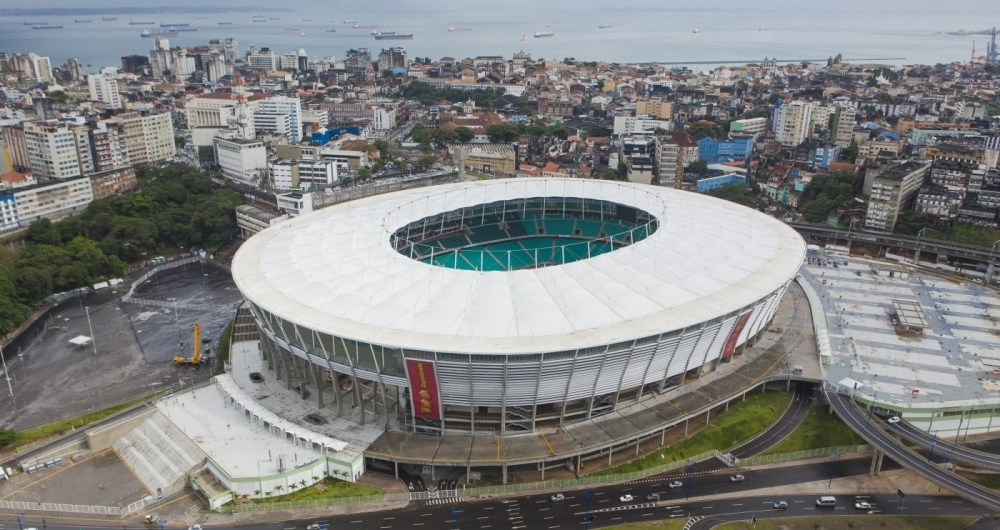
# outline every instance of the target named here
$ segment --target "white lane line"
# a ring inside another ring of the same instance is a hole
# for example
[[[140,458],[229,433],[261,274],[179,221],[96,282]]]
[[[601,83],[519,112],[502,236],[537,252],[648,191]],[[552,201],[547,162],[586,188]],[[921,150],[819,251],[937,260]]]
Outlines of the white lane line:
[[[542,519],[544,520],[552,519],[555,517],[553,516],[549,516],[551,517],[546,517]]]

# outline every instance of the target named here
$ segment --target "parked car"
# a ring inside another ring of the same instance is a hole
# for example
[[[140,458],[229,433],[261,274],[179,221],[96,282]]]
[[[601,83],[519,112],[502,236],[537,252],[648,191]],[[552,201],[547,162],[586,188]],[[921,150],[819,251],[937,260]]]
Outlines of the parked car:
[[[772,508],[776,510],[787,510],[788,508],[788,503],[785,501],[777,501],[772,504]]]
[[[559,502],[565,500],[565,498],[563,494],[562,493],[558,493],[551,496],[551,501],[554,502]]]
[[[632,495],[628,494],[627,494],[620,497],[620,502],[632,502],[634,499]]]
[[[675,488],[679,488],[683,486],[683,485],[681,481],[673,481],[668,484],[668,487],[672,489]]]
[[[730,481],[734,483],[743,482],[745,481],[745,477],[741,474],[737,474],[730,477]]]
[[[901,418],[898,416],[894,416],[890,418],[886,421],[890,424],[895,424],[900,422]]]
[[[870,503],[866,502],[859,502],[855,503],[855,509],[858,510],[870,510],[872,507]]]
[[[649,501],[659,501],[660,497],[658,493],[651,493],[646,496],[646,500]]]

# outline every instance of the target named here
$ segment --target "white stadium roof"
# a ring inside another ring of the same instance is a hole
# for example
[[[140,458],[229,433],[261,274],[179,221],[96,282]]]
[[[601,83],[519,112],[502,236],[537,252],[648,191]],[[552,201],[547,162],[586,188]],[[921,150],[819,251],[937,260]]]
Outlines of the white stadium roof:
[[[634,339],[698,324],[746,307],[780,288],[794,277],[805,254],[805,244],[797,233],[776,219],[733,203],[690,192],[618,182],[574,179],[514,179],[445,185],[404,191],[344,203],[268,228],[244,243],[233,261],[233,276],[243,295],[267,311],[306,328],[378,345],[433,351],[475,353],[531,353],[575,349]],[[389,238],[395,230],[419,219],[465,207],[527,197],[568,197],[604,200],[639,208],[660,219],[659,229],[646,239],[600,256],[558,266],[508,272],[457,270],[418,262],[393,250]]]

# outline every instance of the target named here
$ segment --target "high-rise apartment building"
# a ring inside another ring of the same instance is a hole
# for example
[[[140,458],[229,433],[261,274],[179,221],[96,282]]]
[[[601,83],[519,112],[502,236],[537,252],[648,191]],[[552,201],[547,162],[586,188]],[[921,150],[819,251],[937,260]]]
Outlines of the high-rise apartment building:
[[[380,71],[389,70],[397,68],[409,68],[409,62],[406,51],[401,47],[392,47],[387,49],[382,49],[378,58],[378,68]]]
[[[278,70],[280,65],[280,59],[278,55],[267,47],[264,47],[259,50],[249,54],[247,58],[249,69],[269,71]]]
[[[276,96],[272,96],[259,101],[258,112],[254,115],[255,127],[257,120],[257,116],[265,117],[269,115],[287,115],[289,118],[289,126],[288,137],[290,142],[297,143],[302,141],[302,114],[301,101],[298,97]],[[259,125],[257,129],[265,128],[267,128]]]
[[[93,163],[90,151],[89,135],[86,127],[74,127],[67,124],[51,121],[29,122],[24,124],[24,132],[31,173],[37,178],[52,179],[66,179],[81,176],[93,171]]]
[[[94,156],[94,166],[95,172],[102,172],[130,166],[131,165],[125,138],[125,131],[123,123],[119,120],[104,120],[97,123],[90,132],[91,138],[91,145]]]
[[[870,229],[892,231],[900,213],[908,209],[920,188],[924,185],[930,173],[931,163],[924,161],[907,161],[886,170],[873,178],[865,222],[865,227]]]
[[[118,69],[114,67],[105,67],[97,74],[92,74],[87,77],[91,100],[97,102],[104,102],[107,109],[122,109],[122,103],[117,80],[118,76]]]
[[[223,48],[226,62],[229,64],[233,64],[236,62],[240,55],[238,39],[234,38],[226,38],[223,42]]]
[[[49,57],[45,57],[39,56],[33,53],[29,53],[28,57],[30,61],[32,72],[32,76],[41,83],[51,83],[55,81],[52,71],[51,62]]]
[[[672,104],[663,100],[659,97],[650,97],[652,98],[636,101],[636,117],[645,115],[654,118],[669,120],[671,116],[672,108]]]
[[[681,161],[681,148],[672,138],[665,136],[657,136],[655,142],[654,173],[658,177],[660,186],[673,187],[677,189],[681,189],[681,182],[683,175],[683,165]]]
[[[793,147],[800,145],[811,135],[812,103],[801,101],[794,101],[778,107],[775,128],[777,142],[784,146]]]
[[[14,125],[4,126],[0,131],[3,135],[3,139],[10,167],[14,171],[23,172],[27,172],[31,170],[31,165],[28,153],[23,123],[19,123]]]
[[[841,107],[837,107],[831,119],[831,125],[830,142],[843,148],[849,147],[853,139],[853,130],[856,123],[856,114],[854,110]]]
[[[168,113],[158,113],[142,114],[138,112],[126,112],[108,120],[108,126],[120,126],[124,136],[128,159],[131,164],[151,163],[173,158],[176,153],[174,141],[172,116]]]
[[[372,58],[370,50],[368,48],[348,49],[345,58],[345,69],[350,73],[364,72],[372,63]]]

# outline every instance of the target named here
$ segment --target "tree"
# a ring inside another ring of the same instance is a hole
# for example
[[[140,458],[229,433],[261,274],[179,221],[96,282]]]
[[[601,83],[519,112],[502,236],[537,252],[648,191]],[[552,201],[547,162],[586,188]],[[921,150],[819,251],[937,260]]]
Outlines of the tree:
[[[627,180],[628,176],[628,166],[624,161],[620,161],[617,168],[617,174],[619,180]]]
[[[368,179],[371,175],[371,170],[367,167],[363,167],[358,170],[358,178],[363,180],[364,179]]]
[[[416,162],[416,166],[421,169],[427,169],[433,166],[437,161],[437,156],[433,155],[425,155],[418,158]]]
[[[174,138],[175,147],[178,149],[182,149],[186,146],[186,142],[187,142],[185,137],[178,135]]]
[[[609,137],[612,133],[611,129],[606,127],[600,126],[588,129],[587,134],[588,137]]]
[[[757,202],[754,197],[750,194],[746,185],[737,182],[723,185],[709,192],[709,195],[752,208],[758,208]]]
[[[446,147],[450,143],[455,142],[458,138],[458,134],[455,130],[438,128],[431,133],[431,137],[435,144],[440,148]]]
[[[62,236],[57,228],[53,225],[49,219],[45,218],[41,218],[31,223],[29,227],[27,238],[34,243],[44,245],[55,245],[61,243]]]
[[[723,128],[721,125],[708,122],[700,121],[689,124],[685,127],[685,131],[692,137],[699,133],[703,133],[708,136],[718,139],[727,137],[728,130]]]
[[[459,142],[465,143],[469,142],[475,138],[475,132],[471,128],[464,126],[458,126],[454,131],[457,136]]]
[[[520,130],[517,124],[511,123],[504,123],[491,125],[486,129],[486,133],[492,143],[507,143],[516,140],[520,135]]]
[[[421,143],[427,143],[430,139],[430,135],[423,124],[417,123],[411,130],[411,139],[416,142]]]
[[[604,170],[600,173],[600,178],[606,180],[618,180],[618,173],[613,169],[608,168]]]
[[[844,160],[848,162],[855,163],[859,154],[859,147],[857,143],[852,140],[851,144],[846,148],[841,151],[841,156]]]
[[[697,160],[692,162],[688,165],[687,170],[694,173],[703,174],[708,174],[709,170],[707,162],[704,160]]]

